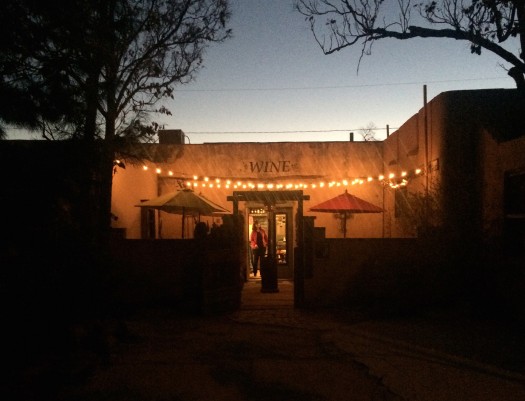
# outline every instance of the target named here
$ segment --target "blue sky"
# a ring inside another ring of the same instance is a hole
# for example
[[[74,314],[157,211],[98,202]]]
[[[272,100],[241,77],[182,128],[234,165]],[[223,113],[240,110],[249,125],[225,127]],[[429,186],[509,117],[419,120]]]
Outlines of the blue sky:
[[[423,106],[423,85],[427,85],[428,101],[443,91],[488,88],[513,88],[514,84],[501,65],[503,60],[485,51],[481,56],[472,55],[466,42],[433,39],[391,40],[378,41],[374,45],[372,55],[363,58],[357,72],[361,47],[352,47],[332,55],[325,56],[315,41],[303,16],[292,10],[293,0],[230,0],[232,13],[230,24],[234,38],[210,48],[205,55],[204,66],[192,83],[179,87],[175,94],[175,99],[166,104],[173,116],[151,117],[169,129],[183,129],[190,143],[217,142],[332,141],[347,141],[350,131],[354,131],[356,140],[360,140],[358,132],[370,124],[377,126],[376,139],[384,139],[387,124],[393,132]]]

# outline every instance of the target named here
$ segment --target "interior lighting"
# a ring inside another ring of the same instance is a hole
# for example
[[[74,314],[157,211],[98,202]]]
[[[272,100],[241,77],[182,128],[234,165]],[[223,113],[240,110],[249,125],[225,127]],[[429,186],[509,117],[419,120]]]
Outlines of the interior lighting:
[[[390,179],[392,179],[396,176],[395,175],[394,173],[390,173],[389,176]]]
[[[157,168],[156,171],[157,174],[160,174],[162,172],[160,168]]]

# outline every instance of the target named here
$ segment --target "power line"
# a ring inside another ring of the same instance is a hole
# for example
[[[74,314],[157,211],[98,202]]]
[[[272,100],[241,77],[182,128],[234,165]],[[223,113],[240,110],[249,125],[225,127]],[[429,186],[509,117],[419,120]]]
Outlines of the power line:
[[[350,132],[366,130],[379,131],[384,131],[388,129],[384,127],[365,128],[361,127],[361,128],[342,129],[312,130],[292,130],[270,131],[185,131],[185,134],[217,135],[230,134],[274,134],[305,133],[319,133],[342,132]],[[14,131],[17,130],[22,130],[34,133],[33,131],[28,130],[24,128],[16,127],[10,127],[9,129]],[[388,130],[394,130],[399,129],[396,127],[389,127]]]
[[[206,89],[177,89],[177,92],[238,92],[261,91],[281,91],[304,90],[336,89],[353,88],[375,87],[386,86],[420,85],[436,83],[461,82],[470,81],[507,80],[510,78],[506,77],[488,77],[486,78],[473,78],[449,80],[417,81],[406,82],[388,83],[365,84],[353,85],[316,86],[300,87],[285,87],[263,88],[228,88]]]
[[[377,127],[375,128],[363,128],[343,129],[321,130],[302,130],[280,131],[194,131],[184,132],[187,134],[201,134],[212,135],[235,134],[278,134],[301,133],[318,133],[341,132],[349,132],[365,130],[370,130],[374,131],[381,130],[387,130],[386,126],[383,128]],[[394,130],[399,129],[396,127],[389,127],[388,130]]]

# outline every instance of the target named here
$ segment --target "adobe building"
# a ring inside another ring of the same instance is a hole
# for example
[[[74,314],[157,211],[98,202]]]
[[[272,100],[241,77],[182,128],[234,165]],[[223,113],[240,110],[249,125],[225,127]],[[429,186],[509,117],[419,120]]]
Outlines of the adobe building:
[[[257,218],[273,235],[272,255],[277,259],[277,277],[293,279],[296,305],[328,306],[366,298],[386,307],[403,296],[408,304],[430,297],[445,299],[462,296],[474,285],[479,297],[523,305],[525,232],[525,100],[516,90],[496,89],[445,92],[435,97],[383,141],[187,144],[182,130],[161,132],[159,143],[140,145],[147,156],[137,164],[125,159],[114,169],[112,203],[115,254],[122,258],[118,271],[110,273],[120,278],[122,298],[136,303],[161,298],[176,302],[208,285],[211,298],[239,289],[239,271],[245,279],[249,263],[248,241],[251,224]],[[69,215],[70,207],[77,199],[83,165],[77,161],[80,150],[69,141],[0,141],[0,151],[5,168],[2,172],[3,191],[0,200],[6,211],[5,243],[23,238],[25,245],[3,255],[19,264],[26,252],[39,247],[39,239]],[[187,215],[183,229],[182,216],[141,207],[141,203],[187,187],[231,213],[222,216]],[[212,249],[206,254],[203,244],[192,237],[197,222],[228,221],[227,216],[239,216],[240,249]],[[382,209],[382,213],[350,213],[344,229],[341,213],[310,211],[312,207],[346,192]],[[202,277],[191,277],[194,286],[187,287],[188,273],[202,268]]]
[[[436,259],[432,269],[443,269],[443,255],[470,249],[468,260],[483,258],[481,244],[492,245],[492,249],[522,255],[524,247],[525,219],[525,132],[523,121],[524,99],[514,90],[495,89],[445,92],[433,99],[383,141],[244,143],[221,143],[187,144],[182,130],[161,131],[159,143],[145,145],[149,158],[142,164],[116,168],[113,184],[112,212],[117,218],[112,225],[125,239],[169,239],[192,238],[195,224],[202,220],[210,227],[220,216],[186,216],[184,226],[180,215],[139,207],[140,203],[183,188],[188,188],[235,214],[243,217],[243,234],[247,248],[251,224],[256,219],[275,232],[274,252],[278,259],[278,277],[293,278],[300,273],[301,282],[294,281],[301,291],[302,302],[332,304],[352,293],[363,292],[363,286],[385,281],[385,277],[398,274],[394,270],[414,260]],[[311,212],[311,207],[346,192],[381,208],[383,213],[350,213],[344,229],[341,213]],[[302,219],[297,217],[303,215],[306,227],[313,224],[312,241],[303,245],[307,254],[305,265],[294,259],[299,240],[298,229],[303,232]],[[409,255],[408,250],[422,245],[410,241],[432,237],[420,255],[399,259],[401,254]],[[440,274],[434,271],[423,278],[432,281]],[[438,254],[444,242],[453,247]],[[489,255],[487,259],[498,260],[500,256]]]
[[[447,91],[436,97],[382,142],[342,142],[218,143],[184,144],[184,134],[181,130],[161,131],[159,144],[147,145],[150,160],[141,165],[127,165],[114,175],[112,211],[118,218],[113,227],[125,230],[125,238],[181,238],[181,215],[146,211],[136,206],[141,202],[183,188],[189,188],[232,212],[234,204],[227,199],[240,191],[263,192],[301,190],[307,197],[303,209],[304,216],[314,216],[316,227],[323,227],[326,238],[343,238],[342,218],[332,213],[313,213],[309,208],[346,191],[384,209],[383,213],[351,214],[347,221],[346,238],[397,238],[416,237],[423,227],[416,227],[417,217],[406,218],[412,206],[410,195],[417,194],[433,203],[428,225],[444,229],[450,234],[478,236],[487,239],[501,238],[509,219],[520,221],[523,213],[516,199],[505,200],[505,194],[519,194],[525,172],[523,100],[514,90],[500,90]],[[293,218],[298,210],[294,201],[280,201],[275,204],[278,227],[285,226],[282,236],[293,242]],[[255,217],[267,224],[264,201],[240,202],[238,212],[244,216],[248,228]],[[197,218],[186,218],[184,238],[191,238]],[[201,216],[202,220],[211,224],[214,219]]]

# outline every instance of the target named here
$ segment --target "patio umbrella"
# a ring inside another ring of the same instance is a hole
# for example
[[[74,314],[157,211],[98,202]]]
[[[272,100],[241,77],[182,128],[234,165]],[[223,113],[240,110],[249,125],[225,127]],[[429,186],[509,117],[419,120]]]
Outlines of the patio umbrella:
[[[383,209],[360,198],[349,193],[348,193],[346,189],[344,193],[321,203],[310,208],[310,211],[318,212],[337,213],[341,213],[343,216],[343,230],[344,238],[346,238],[346,220],[349,214],[360,213],[379,213],[383,212]]]
[[[142,202],[141,204],[134,206],[159,210],[169,213],[182,215],[182,238],[184,238],[184,227],[186,215],[196,215],[194,214],[210,216],[217,214],[229,214],[231,212],[201,195],[196,193],[190,189],[185,188],[162,195],[154,199]]]

